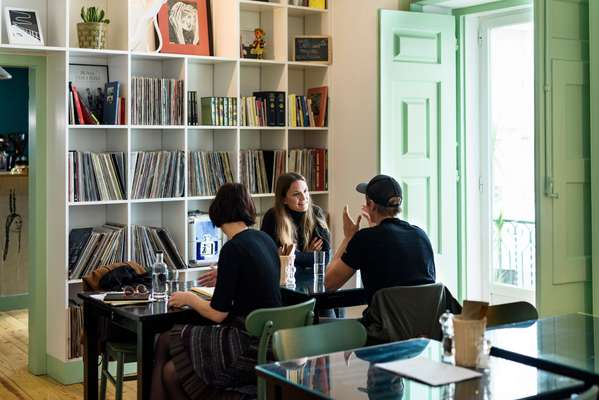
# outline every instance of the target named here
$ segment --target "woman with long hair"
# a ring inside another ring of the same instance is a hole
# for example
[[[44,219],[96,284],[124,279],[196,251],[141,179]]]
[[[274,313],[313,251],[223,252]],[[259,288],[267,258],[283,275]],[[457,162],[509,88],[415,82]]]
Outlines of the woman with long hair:
[[[323,210],[312,202],[305,178],[299,174],[291,172],[278,177],[275,187],[275,202],[274,207],[268,210],[263,218],[261,230],[268,234],[279,246],[296,244],[295,265],[300,268],[313,268],[313,251],[330,251],[330,234]]]
[[[249,336],[245,329],[245,318],[252,310],[281,306],[281,297],[279,285],[279,258],[276,245],[270,237],[263,232],[247,228],[255,224],[255,206],[245,186],[237,183],[227,183],[220,188],[209,209],[209,215],[212,222],[224,232],[228,239],[221,249],[218,262],[218,272],[213,296],[210,301],[204,300],[192,292],[174,292],[169,300],[169,306],[180,307],[188,305],[209,321],[207,325],[193,325],[177,326],[159,337],[152,379],[151,400],[175,399],[227,398],[227,393],[238,398],[242,394],[255,395],[256,376],[254,370],[257,358],[258,339]]]

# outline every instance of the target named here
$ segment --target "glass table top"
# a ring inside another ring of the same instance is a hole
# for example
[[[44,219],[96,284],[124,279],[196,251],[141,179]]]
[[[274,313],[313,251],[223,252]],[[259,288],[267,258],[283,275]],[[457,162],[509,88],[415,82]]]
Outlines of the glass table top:
[[[492,353],[503,357],[520,361],[521,357],[525,357],[531,365],[548,364],[574,372],[575,377],[577,372],[584,374],[589,374],[599,378],[599,318],[591,315],[583,314],[571,314],[561,316],[500,326],[486,332],[486,336],[491,342],[493,348]]]
[[[511,361],[495,357],[490,358],[490,368],[484,372],[483,377],[452,384],[434,387],[376,368],[376,363],[416,357],[424,357],[440,362],[442,350],[440,343],[426,339],[415,339],[407,341],[308,358],[262,365],[257,367],[259,371],[281,382],[296,386],[319,398],[352,399],[517,399],[548,395],[557,391],[574,388],[579,392],[582,388],[582,382]]]
[[[324,284],[324,279],[319,279],[316,277],[311,269],[297,269],[295,276],[296,282],[295,286],[282,286],[282,288],[311,296],[320,294],[349,291],[363,291],[363,288],[341,288],[336,291],[326,291]]]

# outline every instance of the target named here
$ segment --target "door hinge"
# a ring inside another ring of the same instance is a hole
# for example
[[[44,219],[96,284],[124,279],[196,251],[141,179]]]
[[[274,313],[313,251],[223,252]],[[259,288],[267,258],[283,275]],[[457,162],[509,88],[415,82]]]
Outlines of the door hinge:
[[[457,38],[454,38],[455,48],[456,51],[459,51],[459,42]]]
[[[479,176],[478,185],[479,193],[481,193],[481,195],[484,191],[484,187],[483,180],[482,176]]]
[[[549,93],[550,91],[551,93],[551,85],[549,84],[545,84],[544,89],[544,91]]]
[[[459,170],[456,170],[456,182],[458,182],[459,184],[460,180],[460,174]]]
[[[551,177],[547,176],[545,179],[545,195],[550,198],[554,199],[558,199],[559,198],[559,194],[555,192],[554,191],[554,179]]]
[[[477,36],[478,42],[479,49],[480,48],[482,48],[483,42],[483,37],[482,33],[479,32]]]

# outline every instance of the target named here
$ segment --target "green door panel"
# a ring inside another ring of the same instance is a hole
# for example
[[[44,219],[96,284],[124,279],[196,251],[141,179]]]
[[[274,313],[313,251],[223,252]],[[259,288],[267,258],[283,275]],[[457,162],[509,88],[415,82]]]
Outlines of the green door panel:
[[[429,236],[434,250],[437,269],[437,278],[457,294],[457,222],[456,159],[455,60],[456,55],[455,20],[453,16],[444,15],[380,10],[380,21],[380,172],[394,176],[400,182],[404,190],[403,218],[425,230]]]
[[[591,261],[590,138],[588,39],[588,0],[544,0],[535,2],[535,46],[537,50],[536,69],[537,191],[537,303],[540,313],[545,316],[573,312],[591,312]]]

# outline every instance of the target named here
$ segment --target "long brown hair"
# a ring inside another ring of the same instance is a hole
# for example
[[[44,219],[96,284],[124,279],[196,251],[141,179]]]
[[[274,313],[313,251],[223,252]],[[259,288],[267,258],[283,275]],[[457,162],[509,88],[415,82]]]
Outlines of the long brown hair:
[[[275,203],[274,207],[276,226],[276,235],[281,245],[297,243],[298,240],[292,219],[287,211],[286,205],[284,203],[288,191],[292,184],[297,181],[307,181],[302,175],[292,172],[279,176],[275,186]],[[317,225],[326,230],[328,230],[327,224],[323,215],[315,212],[311,197],[308,197],[308,208],[303,217],[301,223],[303,226],[303,235],[304,249],[297,249],[301,251],[306,251],[309,245],[313,232]]]

